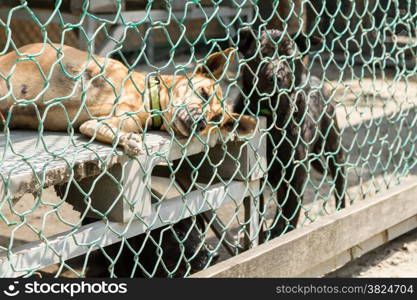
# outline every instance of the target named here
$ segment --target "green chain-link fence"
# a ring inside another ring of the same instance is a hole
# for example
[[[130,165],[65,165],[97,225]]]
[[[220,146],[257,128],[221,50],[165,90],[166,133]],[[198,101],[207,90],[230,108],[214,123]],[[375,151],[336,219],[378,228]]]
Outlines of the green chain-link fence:
[[[417,4],[412,1],[370,0],[356,1],[277,1],[215,0],[175,1],[85,1],[57,0],[53,5],[40,1],[1,1],[0,20],[0,107],[3,131],[0,136],[0,276],[63,276],[162,277],[187,276],[298,227],[305,226],[325,215],[386,190],[415,176],[415,162],[416,36]]]

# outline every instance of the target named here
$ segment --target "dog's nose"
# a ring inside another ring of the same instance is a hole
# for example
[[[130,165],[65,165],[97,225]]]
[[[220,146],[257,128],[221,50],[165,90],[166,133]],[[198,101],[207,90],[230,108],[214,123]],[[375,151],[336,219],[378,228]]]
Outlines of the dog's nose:
[[[207,124],[205,120],[203,119],[201,119],[196,123],[195,128],[197,132],[200,132],[206,128]]]

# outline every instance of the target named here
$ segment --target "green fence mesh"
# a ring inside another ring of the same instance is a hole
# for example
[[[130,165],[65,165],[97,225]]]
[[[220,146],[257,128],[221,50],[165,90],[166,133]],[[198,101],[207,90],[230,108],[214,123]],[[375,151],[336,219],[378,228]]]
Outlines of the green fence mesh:
[[[417,6],[415,1],[367,0],[310,1],[298,0],[267,1],[241,0],[145,1],[124,0],[94,1],[58,0],[54,2],[0,1],[0,107],[2,126],[0,137],[0,276],[115,277],[184,277],[327,215],[415,177],[416,155],[416,34]]]

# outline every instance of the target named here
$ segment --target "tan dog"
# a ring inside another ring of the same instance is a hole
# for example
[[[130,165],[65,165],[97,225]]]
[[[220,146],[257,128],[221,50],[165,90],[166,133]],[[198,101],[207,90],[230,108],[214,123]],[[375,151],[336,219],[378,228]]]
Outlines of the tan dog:
[[[124,148],[125,153],[136,156],[140,151],[140,137],[138,133],[159,123],[162,130],[172,129],[175,133],[185,136],[195,133],[206,134],[214,125],[228,131],[235,129],[241,134],[249,133],[255,128],[255,122],[252,118],[227,112],[227,105],[221,101],[223,96],[219,81],[228,62],[233,61],[234,53],[232,48],[210,55],[204,65],[199,66],[194,74],[182,75],[160,75],[154,84],[157,90],[158,104],[162,119],[158,120],[145,103],[155,102],[144,74],[128,70],[122,63],[113,59],[95,56],[68,46],[41,44],[30,44],[19,49],[19,55],[14,51],[0,57],[0,111],[4,116],[6,125],[10,128],[24,128],[37,129],[42,122],[44,130],[59,131],[67,131],[72,127],[84,134],[106,143],[116,143]]]

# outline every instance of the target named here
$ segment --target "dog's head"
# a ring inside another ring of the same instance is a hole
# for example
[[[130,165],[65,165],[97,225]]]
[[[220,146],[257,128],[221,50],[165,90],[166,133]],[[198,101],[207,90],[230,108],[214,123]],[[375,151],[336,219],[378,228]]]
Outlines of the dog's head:
[[[208,132],[212,126],[216,126],[222,130],[231,131],[235,130],[240,135],[248,134],[252,132],[256,125],[256,121],[250,117],[233,113],[226,103],[220,83],[221,79],[225,76],[227,66],[233,62],[236,52],[233,48],[229,48],[220,52],[216,52],[207,57],[196,69],[194,73],[189,74],[185,76],[173,76],[165,81],[167,97],[169,101],[167,108],[168,113],[165,117],[175,131],[181,135],[186,137],[194,134],[204,134]]]
[[[262,92],[270,94],[280,90],[291,90],[300,85],[304,69],[302,59],[308,52],[311,47],[316,47],[322,43],[322,39],[314,36],[307,38],[301,33],[290,35],[281,31],[272,29],[263,31],[259,33],[249,29],[244,29],[239,32],[238,46],[239,50],[243,55],[252,74],[258,78],[257,84],[257,88]]]

